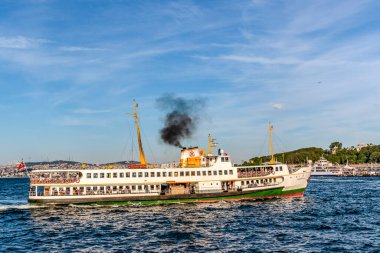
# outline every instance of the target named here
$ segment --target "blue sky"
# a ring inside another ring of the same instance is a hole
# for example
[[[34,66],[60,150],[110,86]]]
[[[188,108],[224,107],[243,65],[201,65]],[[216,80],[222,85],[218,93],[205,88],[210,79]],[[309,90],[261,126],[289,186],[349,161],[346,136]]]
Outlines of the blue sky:
[[[328,147],[330,143],[337,140],[348,146],[364,143],[380,143],[380,36],[379,1],[141,1],[10,1],[2,0],[0,6],[0,163],[8,163],[22,158],[26,161],[65,159],[98,163],[131,159],[132,119],[125,115],[132,111],[133,97],[138,101],[145,148],[148,161],[155,162],[173,161],[179,159],[178,149],[163,144],[159,138],[159,130],[163,125],[164,113],[158,109],[155,100],[166,92],[190,99],[201,98],[207,102],[201,113],[201,121],[193,138],[184,141],[184,145],[206,147],[208,133],[212,133],[220,145],[237,161],[268,153],[267,140],[267,125],[270,120],[275,125],[276,149],[280,152],[308,146]]]

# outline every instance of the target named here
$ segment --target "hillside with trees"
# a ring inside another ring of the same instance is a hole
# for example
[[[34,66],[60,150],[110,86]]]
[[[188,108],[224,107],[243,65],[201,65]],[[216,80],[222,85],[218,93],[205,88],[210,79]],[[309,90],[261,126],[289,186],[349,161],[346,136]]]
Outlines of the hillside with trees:
[[[338,142],[334,142],[329,146],[330,150],[325,150],[321,148],[313,147],[304,148],[288,152],[274,154],[277,161],[286,163],[291,164],[305,164],[307,160],[311,160],[314,162],[323,156],[325,158],[330,161],[334,163],[343,164],[347,162],[351,164],[374,163],[380,163],[380,145],[371,145],[358,149],[354,147],[346,148],[342,148],[342,143]],[[248,160],[242,164],[247,165],[259,164],[263,162],[270,162],[270,156],[253,157]]]

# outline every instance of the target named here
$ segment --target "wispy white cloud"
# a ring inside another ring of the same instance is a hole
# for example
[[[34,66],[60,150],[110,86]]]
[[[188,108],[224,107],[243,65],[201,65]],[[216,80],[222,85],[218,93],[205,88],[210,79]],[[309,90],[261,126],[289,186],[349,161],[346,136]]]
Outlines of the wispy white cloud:
[[[76,118],[67,116],[59,118],[58,119],[52,120],[52,123],[59,126],[81,126],[90,125],[90,122],[89,122],[85,120],[80,118]]]
[[[65,127],[78,127],[83,126],[100,127],[98,126],[104,127],[109,125],[109,122],[95,118],[76,117],[72,116],[63,116],[50,120],[53,125]]]
[[[152,57],[166,54],[175,52],[186,51],[196,49],[196,46],[188,46],[190,45],[184,46],[185,45],[180,46],[176,46],[170,45],[172,46],[167,45],[169,46],[163,46],[157,47],[157,45],[155,49],[145,49],[130,53],[124,55],[128,58],[140,58],[140,59]]]
[[[337,29],[345,29],[338,24],[346,24],[346,22],[354,22],[353,17],[367,7],[371,1],[361,1],[349,0],[351,1],[339,2],[323,1],[315,2],[305,7],[302,12],[298,12],[291,21],[287,30],[285,30],[295,34],[302,34],[327,29],[329,29],[329,32],[336,32]]]
[[[25,49],[38,47],[41,44],[50,42],[49,40],[41,39],[30,38],[22,36],[18,36],[14,37],[0,37],[0,48],[20,49]]]
[[[184,22],[189,21],[187,20],[193,21],[203,15],[203,13],[202,9],[197,6],[197,5],[190,2],[171,2],[163,11],[163,15],[168,15],[172,17],[178,22]]]
[[[274,103],[271,105],[274,109],[281,110],[284,108],[284,105],[280,103]]]
[[[96,109],[82,108],[78,108],[80,109],[76,109],[72,112],[78,114],[90,114],[107,113],[111,111],[109,110],[102,110]]]
[[[59,49],[63,51],[73,52],[90,51],[98,51],[107,50],[103,48],[98,48],[84,47],[72,46],[70,47],[60,47]]]
[[[377,6],[376,1],[352,1],[336,2],[325,0],[311,3],[306,1],[289,2],[252,0],[244,2],[227,1],[211,6],[202,2],[160,3],[132,3],[128,6],[107,4],[96,10],[96,19],[83,8],[78,16],[67,16],[62,9],[67,7],[63,4],[53,2],[62,8],[54,8],[62,13],[62,25],[59,36],[49,22],[29,18],[31,25],[42,29],[25,31],[23,26],[11,26],[14,31],[24,36],[0,37],[0,71],[6,76],[18,75],[21,79],[8,83],[25,93],[25,103],[32,103],[47,115],[66,115],[49,121],[55,126],[77,126],[74,130],[85,136],[78,126],[94,126],[103,127],[112,115],[108,110],[121,113],[132,110],[129,103],[135,96],[140,104],[142,122],[149,120],[147,136],[154,142],[158,138],[159,118],[152,102],[162,92],[182,92],[184,96],[206,94],[211,104],[218,104],[205,110],[209,117],[205,117],[194,140],[187,140],[190,145],[204,143],[204,132],[211,132],[238,161],[259,152],[257,145],[263,142],[268,120],[273,122],[280,137],[288,138],[290,149],[309,145],[326,147],[333,136],[345,143],[354,145],[356,140],[375,142],[380,139],[378,131],[379,102],[378,70],[380,66],[379,28],[375,25],[377,18],[373,13]],[[40,7],[31,13],[47,12],[47,17],[54,16],[50,7],[45,9]],[[55,43],[39,40],[40,34],[47,34]],[[124,130],[114,134],[122,135]],[[72,27],[72,21],[78,22]]]
[[[227,55],[225,56],[221,56],[216,58],[223,60],[227,60],[239,62],[248,63],[269,64],[291,65],[303,63],[301,62],[303,61],[293,58],[272,58],[257,56],[234,55]]]

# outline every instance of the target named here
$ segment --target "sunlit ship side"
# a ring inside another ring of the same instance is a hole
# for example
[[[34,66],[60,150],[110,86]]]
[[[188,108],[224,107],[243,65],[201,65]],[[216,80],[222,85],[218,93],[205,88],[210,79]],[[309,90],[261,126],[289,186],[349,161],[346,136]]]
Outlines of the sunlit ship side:
[[[57,170],[45,171],[32,171],[31,176],[31,182],[29,202],[34,203],[47,203],[66,204],[73,203],[120,202],[158,203],[171,202],[202,202],[225,200],[236,200],[260,198],[289,197],[298,197],[303,196],[310,174],[310,168],[301,168],[291,174],[286,164],[279,164],[258,166],[238,167],[231,166],[230,157],[224,155],[212,156],[207,158],[214,163],[208,167],[188,168],[165,168],[143,169],[79,170],[61,171]]]
[[[233,166],[230,156],[220,148],[217,155],[211,152],[213,145],[211,137],[209,137],[209,148],[208,152],[201,150],[197,147],[182,149],[180,163],[163,165],[152,168],[145,163],[145,157],[142,149],[137,116],[137,106],[135,103],[135,118],[140,150],[140,160],[144,162],[137,166],[125,169],[101,169],[51,170],[39,170],[31,172],[30,181],[29,202],[40,204],[71,204],[86,203],[109,204],[117,203],[136,204],[154,204],[184,202],[204,202],[229,201],[287,197],[303,197],[311,171],[311,167],[304,167],[294,171],[289,171],[288,166],[274,161],[273,156],[270,163],[254,166]]]

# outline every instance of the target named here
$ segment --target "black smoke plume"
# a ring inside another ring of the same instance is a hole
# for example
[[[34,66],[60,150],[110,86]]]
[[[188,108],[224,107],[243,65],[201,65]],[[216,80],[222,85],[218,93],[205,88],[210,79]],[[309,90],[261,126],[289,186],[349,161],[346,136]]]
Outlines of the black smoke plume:
[[[157,104],[159,108],[167,112],[165,119],[165,123],[164,127],[160,130],[161,138],[165,143],[178,147],[183,148],[181,141],[182,139],[191,137],[196,129],[197,124],[198,122],[200,109],[204,106],[204,101],[201,99],[186,99],[169,94],[166,94],[157,99]]]

